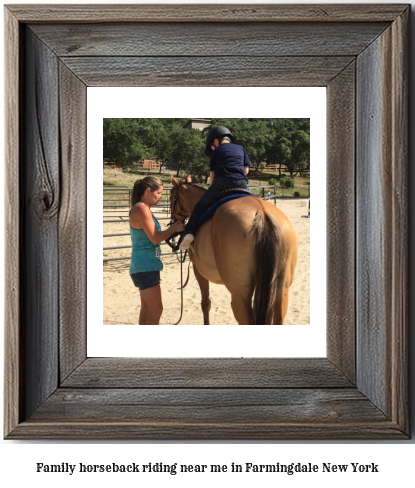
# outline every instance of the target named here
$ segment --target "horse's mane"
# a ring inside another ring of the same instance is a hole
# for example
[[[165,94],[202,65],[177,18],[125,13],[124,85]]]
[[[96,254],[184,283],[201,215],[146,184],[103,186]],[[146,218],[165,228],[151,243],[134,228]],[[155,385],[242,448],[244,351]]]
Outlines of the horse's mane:
[[[195,183],[191,183],[192,186],[199,188],[205,191],[206,191],[206,188],[199,184]]]
[[[183,184],[187,184],[192,186],[203,190],[204,191],[206,191],[206,188],[199,184],[191,182],[186,181],[186,179],[182,179],[179,183],[179,185]]]

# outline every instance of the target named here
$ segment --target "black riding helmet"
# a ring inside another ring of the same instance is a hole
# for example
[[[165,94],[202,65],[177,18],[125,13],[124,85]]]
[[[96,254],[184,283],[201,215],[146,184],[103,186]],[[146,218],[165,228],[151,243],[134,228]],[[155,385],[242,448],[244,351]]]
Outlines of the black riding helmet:
[[[212,154],[211,146],[215,138],[221,139],[224,137],[229,137],[232,143],[234,139],[234,137],[232,134],[226,127],[222,126],[218,126],[211,129],[206,139],[206,144],[205,153],[208,157]]]

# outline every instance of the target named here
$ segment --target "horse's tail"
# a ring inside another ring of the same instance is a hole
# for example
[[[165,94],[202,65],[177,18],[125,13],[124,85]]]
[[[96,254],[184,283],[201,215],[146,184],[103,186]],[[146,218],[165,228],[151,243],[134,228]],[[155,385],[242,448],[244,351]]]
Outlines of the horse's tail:
[[[283,251],[282,246],[282,239],[280,226],[276,223],[272,216],[266,211],[261,202],[261,209],[256,213],[253,224],[253,230],[255,238],[256,272],[253,308],[253,324],[259,325],[272,323],[273,309],[276,298],[278,285],[279,266]]]

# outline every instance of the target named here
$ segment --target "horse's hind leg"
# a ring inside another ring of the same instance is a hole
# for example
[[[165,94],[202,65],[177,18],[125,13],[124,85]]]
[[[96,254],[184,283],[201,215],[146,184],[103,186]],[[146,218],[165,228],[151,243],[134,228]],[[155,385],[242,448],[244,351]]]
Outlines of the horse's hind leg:
[[[280,288],[279,287],[276,298],[274,305],[273,318],[273,325],[283,325],[284,321],[288,308],[288,288],[284,286]]]
[[[279,276],[278,281],[276,298],[275,300],[273,314],[273,325],[284,325],[284,320],[288,310],[289,294],[289,287],[291,286],[293,279],[293,271],[292,267],[290,268],[286,268],[285,273]]]
[[[210,325],[209,317],[209,313],[211,306],[211,301],[209,295],[209,283],[199,272],[194,264],[193,266],[194,273],[199,285],[201,293],[201,306],[203,315],[204,325]]]
[[[289,289],[293,282],[295,269],[297,261],[297,252],[295,248],[293,253],[288,261],[285,268],[285,272],[282,273],[278,279],[280,284],[277,287],[277,294],[274,306],[273,321],[272,323],[275,325],[283,325],[284,321],[286,315],[288,310],[289,296]]]
[[[240,294],[232,293],[232,299],[231,304],[234,315],[239,325],[251,325],[253,321],[252,304],[252,296],[244,296]]]

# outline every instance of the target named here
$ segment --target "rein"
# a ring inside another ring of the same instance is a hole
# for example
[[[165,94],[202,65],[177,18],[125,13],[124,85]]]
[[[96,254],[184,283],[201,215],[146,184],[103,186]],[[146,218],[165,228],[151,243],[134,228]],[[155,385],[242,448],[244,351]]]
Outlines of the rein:
[[[174,325],[178,325],[181,321],[183,313],[183,302],[184,304],[183,295],[183,291],[187,284],[188,284],[190,272],[190,259],[189,261],[187,277],[185,284],[183,284],[183,263],[185,262],[187,254],[187,250],[183,253],[182,249],[181,251],[180,249],[180,258],[178,258],[179,262],[180,262],[181,280],[180,293],[181,297],[181,301],[180,316],[178,320]]]

